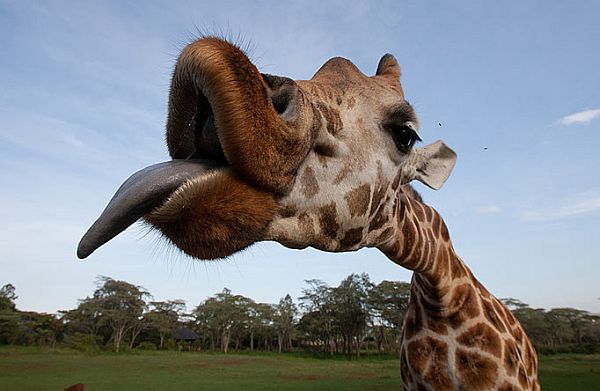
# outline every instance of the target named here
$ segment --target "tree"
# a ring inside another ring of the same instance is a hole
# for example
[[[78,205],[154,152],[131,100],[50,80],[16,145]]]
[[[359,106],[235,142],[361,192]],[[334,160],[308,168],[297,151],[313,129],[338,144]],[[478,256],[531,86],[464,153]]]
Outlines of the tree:
[[[404,318],[410,298],[411,285],[407,282],[389,281],[384,280],[380,284],[373,286],[369,292],[367,301],[373,316],[374,323],[373,325],[377,331],[375,338],[377,342],[377,347],[379,351],[384,350],[384,346],[390,345],[387,336],[390,333],[393,341],[393,350],[397,350],[399,346],[399,338],[401,335]]]
[[[593,351],[597,349],[594,344],[600,343],[600,317],[585,311],[572,308],[556,308],[548,311],[542,308],[536,309],[530,307],[518,299],[501,299],[511,310],[518,319],[535,346],[548,352],[571,351],[575,347],[587,351]]]
[[[5,284],[0,290],[0,344],[4,344],[15,343],[19,327],[20,315],[17,311],[14,301],[16,300],[15,287],[11,284]]]
[[[119,352],[121,344],[127,332],[139,328],[139,323],[142,322],[142,315],[146,307],[144,299],[150,295],[141,287],[122,281],[115,280],[109,277],[102,276],[98,278],[97,287],[93,297],[99,301],[101,309],[101,321],[111,329],[112,333],[110,338],[113,342],[115,351]],[[131,335],[133,341],[137,335],[135,333]],[[134,344],[130,342],[130,347]]]
[[[227,353],[229,349],[230,341],[233,334],[236,338],[236,346],[239,347],[240,334],[243,330],[248,318],[248,310],[250,301],[252,300],[240,295],[233,295],[229,289],[224,288],[222,292],[218,293],[213,297],[209,298],[195,308],[194,313],[196,317],[198,326],[206,331],[210,335],[211,341],[211,349],[215,349],[216,343],[220,342],[221,351]]]
[[[522,301],[518,299],[512,298],[503,298],[499,300],[505,305],[512,311],[513,311],[530,307],[528,305]]]
[[[273,319],[274,325],[277,331],[278,347],[279,354],[285,347],[288,350],[292,348],[292,336],[295,324],[295,318],[298,312],[297,308],[289,294],[288,293],[285,297],[280,299],[279,304],[275,306],[275,313]]]
[[[367,274],[358,275],[353,273],[343,280],[338,287],[333,289],[333,294],[335,305],[333,315],[334,313],[335,324],[340,331],[343,338],[345,349],[350,356],[353,343],[356,351],[356,355],[360,357],[360,350],[363,337],[370,319],[370,314],[367,305],[368,294],[372,285]]]
[[[261,310],[261,304],[250,302],[248,308],[248,316],[247,323],[249,338],[249,347],[252,352],[254,348],[255,335],[257,331],[263,324],[264,316]]]
[[[94,297],[87,297],[80,301],[76,309],[65,311],[61,311],[63,320],[72,334],[77,333],[83,333],[95,339],[101,326],[101,319],[103,307],[101,299]]]
[[[249,313],[249,321],[250,329],[249,327],[250,347],[252,351],[254,348],[254,337],[256,336],[258,341],[262,341],[263,350],[270,350],[271,342],[273,338],[273,327],[275,315],[275,309],[273,305],[265,303],[254,303],[251,307]]]
[[[332,288],[320,280],[314,279],[304,281],[310,286],[302,290],[303,296],[300,297],[300,306],[306,312],[300,322],[302,330],[305,332],[307,338],[311,340],[315,343],[324,342],[324,346],[333,356],[335,340],[334,317],[335,303]]]
[[[549,310],[547,314],[549,318],[555,321],[554,323],[559,325],[562,330],[562,334],[568,339],[577,344],[582,344],[583,340],[583,332],[594,317],[587,311],[570,308],[557,308]],[[571,338],[568,337],[570,334]]]
[[[149,323],[144,316],[139,316],[141,317],[132,320],[129,331],[130,331],[130,335],[128,347],[131,350],[134,346],[137,339],[141,332],[149,327]]]
[[[19,297],[15,293],[16,288],[10,283],[5,285],[0,288],[0,311],[7,310],[13,311],[16,309],[15,300]]]
[[[31,312],[20,312],[19,333],[19,339],[18,343],[26,345],[35,344],[42,346],[49,344],[55,346],[56,343],[62,336],[64,325],[55,315],[51,314]]]
[[[180,317],[185,310],[185,302],[182,300],[175,300],[171,301],[155,301],[150,303],[152,308],[145,316],[148,322],[149,326],[157,330],[159,334],[160,342],[159,349],[163,349],[166,336],[172,334],[175,329],[177,328]]]

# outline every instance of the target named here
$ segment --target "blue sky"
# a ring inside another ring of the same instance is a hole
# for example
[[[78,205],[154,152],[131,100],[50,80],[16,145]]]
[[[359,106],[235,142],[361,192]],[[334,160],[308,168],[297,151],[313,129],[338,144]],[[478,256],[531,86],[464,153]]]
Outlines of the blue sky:
[[[179,255],[141,225],[132,227],[82,262],[74,254],[79,239],[123,180],[141,167],[168,159],[163,137],[170,73],[179,50],[194,36],[197,27],[210,31],[228,31],[250,43],[250,55],[261,71],[301,79],[309,78],[325,60],[338,55],[351,59],[364,72],[372,75],[382,54],[392,52],[402,65],[405,94],[420,114],[422,138],[428,143],[442,138],[459,153],[454,175],[438,193],[416,185],[446,219],[457,250],[479,278],[497,297],[516,297],[536,307],[570,306],[600,312],[600,67],[600,2],[521,1],[498,4],[479,2],[300,2],[203,2],[199,1],[137,2],[37,2],[0,0],[0,284],[15,284],[20,309],[52,312],[75,306],[78,299],[93,293],[95,276],[104,275],[145,286],[157,300],[183,298],[190,308],[224,287],[264,302],[275,302],[287,293],[298,298],[305,279],[318,278],[334,285],[351,272],[368,272],[376,283],[384,279],[409,280],[411,275],[372,249],[346,254],[328,254],[314,250],[292,251],[274,243],[262,243],[225,261],[206,263],[196,262]]]

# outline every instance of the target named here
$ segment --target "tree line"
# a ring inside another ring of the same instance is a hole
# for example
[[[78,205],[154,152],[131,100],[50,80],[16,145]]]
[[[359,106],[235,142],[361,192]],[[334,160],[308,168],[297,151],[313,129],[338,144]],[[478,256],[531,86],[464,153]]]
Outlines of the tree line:
[[[150,293],[141,286],[103,276],[97,278],[95,290],[92,295],[80,300],[76,308],[51,314],[21,311],[16,308],[16,288],[9,283],[0,289],[0,344],[52,346],[65,346],[87,351],[111,350],[116,352],[134,349],[181,349],[228,352],[234,350],[289,352],[307,352],[331,355],[342,354],[359,356],[364,353],[397,354],[404,316],[410,297],[410,283],[386,280],[378,284],[373,283],[367,274],[352,274],[333,287],[319,280],[308,280],[296,303],[288,293],[275,304],[257,302],[248,297],[237,295],[226,288],[201,302],[189,312],[183,300],[153,301]],[[550,309],[534,308],[516,299],[502,299],[523,325],[537,349],[542,353],[565,352],[600,352],[600,316],[572,308],[558,308]]]

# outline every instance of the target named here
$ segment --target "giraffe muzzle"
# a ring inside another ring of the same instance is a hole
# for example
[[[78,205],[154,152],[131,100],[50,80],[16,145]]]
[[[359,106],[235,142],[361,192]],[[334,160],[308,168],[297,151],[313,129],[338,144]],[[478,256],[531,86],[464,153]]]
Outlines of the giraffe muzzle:
[[[141,218],[189,256],[201,259],[222,258],[263,239],[265,230],[277,211],[277,199],[291,190],[298,167],[310,148],[309,122],[301,123],[302,100],[295,83],[290,79],[261,74],[240,49],[224,40],[208,37],[193,42],[182,51],[174,70],[169,97],[166,137],[167,145],[172,161],[150,166],[135,173],[122,184],[101,214],[81,239],[77,251],[78,258],[85,258]]]

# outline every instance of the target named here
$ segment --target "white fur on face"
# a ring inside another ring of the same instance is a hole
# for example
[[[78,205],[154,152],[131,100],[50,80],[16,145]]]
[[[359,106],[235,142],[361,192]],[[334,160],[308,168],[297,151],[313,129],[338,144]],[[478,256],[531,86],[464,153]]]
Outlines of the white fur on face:
[[[372,79],[366,78],[365,84],[340,91],[329,85],[314,84],[310,82],[298,82],[322,118],[320,126],[316,131],[313,148],[299,169],[292,191],[280,201],[281,211],[268,228],[267,237],[294,249],[310,246],[327,251],[348,251],[380,244],[383,235],[391,234],[394,211],[400,168],[408,155],[400,153],[391,137],[381,126],[387,107],[403,102],[403,97],[394,90],[385,88],[378,83],[368,83]]]

